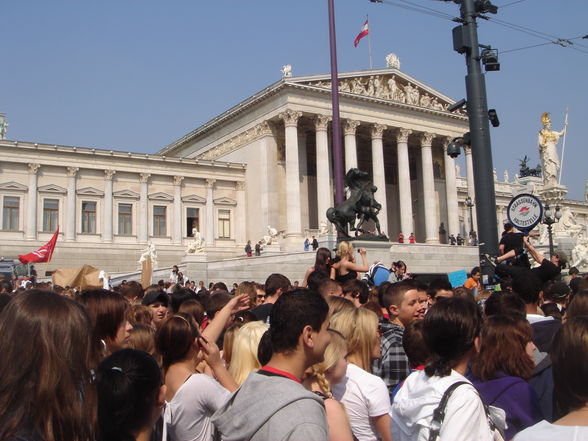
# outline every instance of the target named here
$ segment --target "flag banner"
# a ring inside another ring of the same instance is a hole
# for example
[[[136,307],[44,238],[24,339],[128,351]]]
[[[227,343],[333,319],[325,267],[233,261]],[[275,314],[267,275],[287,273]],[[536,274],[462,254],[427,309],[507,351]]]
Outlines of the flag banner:
[[[366,20],[360,32],[357,36],[354,41],[354,47],[357,47],[361,39],[369,34],[369,31],[368,20]]]
[[[58,237],[59,231],[59,226],[49,241],[49,242],[42,246],[37,250],[27,254],[18,256],[19,261],[24,264],[33,263],[50,262],[53,253],[55,248]]]

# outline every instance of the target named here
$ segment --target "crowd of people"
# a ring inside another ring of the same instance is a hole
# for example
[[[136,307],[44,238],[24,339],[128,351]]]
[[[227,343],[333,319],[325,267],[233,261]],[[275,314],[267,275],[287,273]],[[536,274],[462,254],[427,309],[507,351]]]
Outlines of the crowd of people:
[[[369,265],[366,249],[355,250],[352,243],[342,241],[334,254],[327,248],[317,248],[315,264],[307,270],[300,288],[282,274],[271,274],[261,283],[246,280],[229,289],[224,283],[187,282],[176,266],[167,280],[145,288],[136,282],[125,282],[111,289],[79,290],[40,282],[16,289],[6,280],[0,286],[0,441],[245,440],[415,441],[420,440],[588,440],[588,279],[572,270],[569,284],[561,279],[559,258],[546,259],[524,236],[520,247],[501,261],[489,256],[501,277],[500,291],[483,291],[477,267],[466,286],[453,287],[445,276],[424,283],[408,272],[406,263],[397,260],[389,267],[379,262]],[[526,250],[538,264],[536,269],[520,264],[519,253]]]

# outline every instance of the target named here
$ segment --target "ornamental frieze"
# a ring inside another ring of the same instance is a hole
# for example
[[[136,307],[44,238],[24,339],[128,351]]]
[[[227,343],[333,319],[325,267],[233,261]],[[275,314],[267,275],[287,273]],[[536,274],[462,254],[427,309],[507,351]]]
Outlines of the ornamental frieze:
[[[266,120],[250,129],[245,131],[207,151],[200,156],[201,159],[208,160],[215,160],[236,150],[244,145],[252,142],[264,136],[272,135],[272,128]]]

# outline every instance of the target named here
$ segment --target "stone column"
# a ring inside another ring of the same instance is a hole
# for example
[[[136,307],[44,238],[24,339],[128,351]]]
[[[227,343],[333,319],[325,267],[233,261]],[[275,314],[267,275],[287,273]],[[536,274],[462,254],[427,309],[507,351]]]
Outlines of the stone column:
[[[399,193],[401,230],[406,239],[414,231],[413,222],[412,205],[411,186],[409,165],[408,144],[408,137],[412,132],[410,129],[400,128],[397,134],[397,151],[398,173],[398,187]]]
[[[138,238],[140,243],[147,243],[149,235],[148,228],[148,182],[151,175],[148,173],[139,173],[140,187],[139,213],[138,222]]]
[[[388,217],[385,175],[383,144],[383,133],[387,126],[380,124],[374,124],[371,129],[372,145],[372,157],[373,183],[378,189],[375,195],[376,200],[380,203],[382,207],[378,215],[378,218],[380,222],[381,230],[387,234],[389,234],[388,223]]]
[[[503,207],[499,205],[496,206],[497,220],[497,226],[499,237],[504,229],[504,225],[505,221],[503,211]]]
[[[103,229],[102,240],[105,242],[112,242],[113,238],[113,178],[116,172],[117,171],[111,170],[104,170],[105,176],[105,183],[104,206],[103,225]]]
[[[474,177],[472,156],[471,147],[464,146],[464,149],[466,161],[467,187],[468,195],[475,203],[475,192]],[[475,206],[472,210],[472,217],[473,229],[477,232],[477,218]]]
[[[459,223],[458,200],[457,195],[456,172],[455,160],[447,155],[447,148],[450,138],[445,138],[443,141],[443,151],[445,174],[446,206],[447,204],[447,238],[452,234],[455,236],[460,232]]]
[[[214,199],[213,191],[216,180],[214,179],[206,179],[206,216],[205,235],[205,239],[206,245],[213,246],[214,244],[214,204],[213,197]]]
[[[299,177],[300,175],[298,143],[297,123],[303,112],[287,110],[278,116],[284,121],[285,127],[286,184],[286,188],[287,224],[286,233],[290,235],[302,235],[301,218],[301,203]]]
[[[25,234],[26,239],[37,240],[37,188],[38,178],[37,173],[40,167],[40,164],[29,163],[28,166],[29,181],[28,190],[28,209],[26,221]]]
[[[316,142],[316,163],[317,185],[317,196],[318,226],[323,221],[328,223],[326,216],[326,212],[330,206],[330,196],[332,193],[331,186],[329,153],[327,128],[331,117],[320,115],[315,116]]]
[[[275,165],[277,160],[276,156],[277,148],[272,128],[267,120],[256,126],[260,137],[259,142],[260,146],[260,190],[259,199],[260,209],[258,213],[263,232],[268,225],[274,224],[270,211],[277,206],[277,199],[275,196],[276,169]]]
[[[352,168],[357,168],[357,158],[356,135],[356,130],[360,123],[359,121],[353,120],[346,120],[344,124],[345,155],[345,170],[347,171]]]
[[[425,239],[426,243],[439,243],[438,231],[439,225],[436,200],[435,196],[434,177],[432,153],[432,141],[435,134],[429,133],[423,133],[420,138],[421,140],[421,163],[424,204],[425,228]]]
[[[76,207],[76,175],[80,168],[74,167],[67,167],[67,175],[68,179],[67,188],[67,202],[66,225],[66,241],[75,241],[76,237],[76,216],[77,212]]]
[[[183,239],[183,229],[182,208],[181,193],[182,181],[184,180],[184,176],[174,176],[174,192],[173,215],[173,244],[181,244]]]
[[[245,245],[247,240],[246,233],[247,220],[246,211],[246,197],[245,193],[246,185],[245,181],[237,181],[235,186],[236,194],[237,205],[236,210],[236,218],[234,219],[235,229],[235,239],[238,246]]]

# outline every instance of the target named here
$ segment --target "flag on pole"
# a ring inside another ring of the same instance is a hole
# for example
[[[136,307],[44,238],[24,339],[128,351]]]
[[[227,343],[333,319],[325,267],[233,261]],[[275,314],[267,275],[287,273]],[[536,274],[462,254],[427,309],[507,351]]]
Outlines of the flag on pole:
[[[354,47],[357,47],[361,39],[369,34],[369,30],[368,21],[367,18],[360,32],[357,36],[354,41]]]
[[[19,255],[18,258],[22,264],[46,262],[50,262],[53,253],[55,248],[58,237],[59,231],[59,227],[58,227],[51,239],[50,238],[49,242],[42,246],[37,250],[27,254],[23,255]]]

